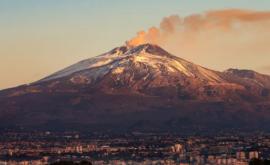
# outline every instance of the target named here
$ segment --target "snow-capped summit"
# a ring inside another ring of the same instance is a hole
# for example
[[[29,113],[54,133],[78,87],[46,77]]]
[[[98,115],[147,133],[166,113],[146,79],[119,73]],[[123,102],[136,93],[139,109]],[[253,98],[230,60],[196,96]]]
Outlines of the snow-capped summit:
[[[47,84],[48,91],[59,90],[66,90],[66,88],[62,89],[66,84],[68,89],[70,85],[79,87],[82,86],[95,89],[100,90],[106,93],[118,93],[124,91],[128,91],[128,93],[160,96],[160,90],[166,95],[181,95],[181,98],[212,99],[216,100],[237,99],[242,96],[238,93],[246,93],[251,94],[245,89],[252,89],[259,97],[263,91],[263,95],[269,93],[263,88],[270,88],[270,80],[269,76],[265,76],[257,73],[254,78],[247,77],[252,71],[228,70],[224,72],[220,72],[205,68],[183,59],[178,56],[172,55],[157,45],[149,44],[144,44],[135,47],[123,46],[115,48],[105,53],[79,62],[55,73],[32,84],[43,84]],[[246,76],[243,76],[244,72]]]
[[[41,80],[42,81],[48,81],[70,76],[72,75],[71,79],[75,77],[80,77],[86,80],[88,83],[96,81],[97,79],[109,74],[116,76],[118,76],[118,80],[124,77],[130,80],[135,77],[139,77],[145,80],[148,78],[154,79],[160,77],[168,76],[178,79],[183,76],[187,78],[195,78],[202,81],[209,82],[222,82],[224,81],[220,76],[218,72],[210,70],[194,64],[178,57],[172,55],[158,46],[150,44],[145,44],[134,47],[130,47],[124,46],[116,48],[108,52],[98,56],[81,61],[64,69],[53,74]]]

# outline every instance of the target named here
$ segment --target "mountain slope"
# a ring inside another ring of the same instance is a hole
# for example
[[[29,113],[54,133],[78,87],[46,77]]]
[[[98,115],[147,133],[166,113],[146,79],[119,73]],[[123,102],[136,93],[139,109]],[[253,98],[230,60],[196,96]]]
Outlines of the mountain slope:
[[[77,63],[29,85],[25,85],[11,89],[0,91],[0,124],[3,128],[16,127],[53,129],[73,129],[84,128],[96,130],[132,130],[159,131],[178,131],[198,129],[242,128],[246,129],[257,128],[268,129],[265,123],[270,123],[270,101],[270,76],[260,74],[253,71],[230,69],[224,72],[213,71],[172,55],[156,45],[146,44],[131,48],[124,46],[116,48],[106,53]]]
[[[144,78],[147,79],[147,75],[150,76],[171,75],[180,74],[183,76],[193,78],[197,77],[202,79],[202,80],[215,82],[218,81],[223,81],[216,72],[209,70],[191,63],[184,60],[171,55],[157,46],[146,44],[128,50],[128,47],[120,47],[102,55],[86,60],[80,62],[76,64],[62,70],[40,81],[47,81],[67,76],[67,75],[74,74],[73,76],[79,75],[90,81],[95,81],[98,77],[102,77],[108,74],[120,75],[124,73],[137,72],[141,69],[147,74]],[[87,75],[81,72],[87,70]],[[92,69],[94,73],[89,73]]]

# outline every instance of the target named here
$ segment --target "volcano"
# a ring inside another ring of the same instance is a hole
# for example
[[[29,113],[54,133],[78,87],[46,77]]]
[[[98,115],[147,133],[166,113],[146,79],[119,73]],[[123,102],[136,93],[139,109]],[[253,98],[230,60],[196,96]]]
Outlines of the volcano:
[[[261,74],[251,70],[229,69],[223,72],[211,70],[173,55],[156,45],[145,44],[134,47],[125,46],[119,47],[101,55],[81,61],[40,80],[26,85],[0,91],[0,130],[10,129],[53,130],[113,131],[120,132],[134,131],[157,132],[211,132],[232,130],[255,131],[270,131],[270,76]]]

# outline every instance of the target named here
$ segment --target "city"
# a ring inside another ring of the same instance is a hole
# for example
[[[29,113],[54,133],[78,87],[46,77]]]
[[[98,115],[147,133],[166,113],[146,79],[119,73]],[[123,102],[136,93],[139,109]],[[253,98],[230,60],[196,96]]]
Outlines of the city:
[[[36,165],[49,164],[61,161],[72,161],[77,162],[84,161],[88,161],[94,164],[166,164],[171,165],[175,164],[188,165],[202,165],[206,164],[213,165],[248,165],[253,158],[266,159],[270,159],[270,135],[261,133],[255,135],[243,134],[236,135],[232,134],[204,136],[196,136],[194,135],[186,136],[167,134],[155,134],[135,132],[129,134],[117,135],[113,135],[97,133],[85,133],[81,134],[77,132],[67,132],[61,133],[45,131],[47,132],[6,132],[1,136],[0,149],[0,165]]]

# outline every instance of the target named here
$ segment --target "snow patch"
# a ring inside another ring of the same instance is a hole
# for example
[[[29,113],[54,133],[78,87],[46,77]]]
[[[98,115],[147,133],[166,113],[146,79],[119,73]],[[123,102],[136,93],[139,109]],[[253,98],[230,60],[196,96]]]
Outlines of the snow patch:
[[[125,68],[123,67],[119,67],[115,68],[112,72],[114,74],[119,74],[123,73]]]

